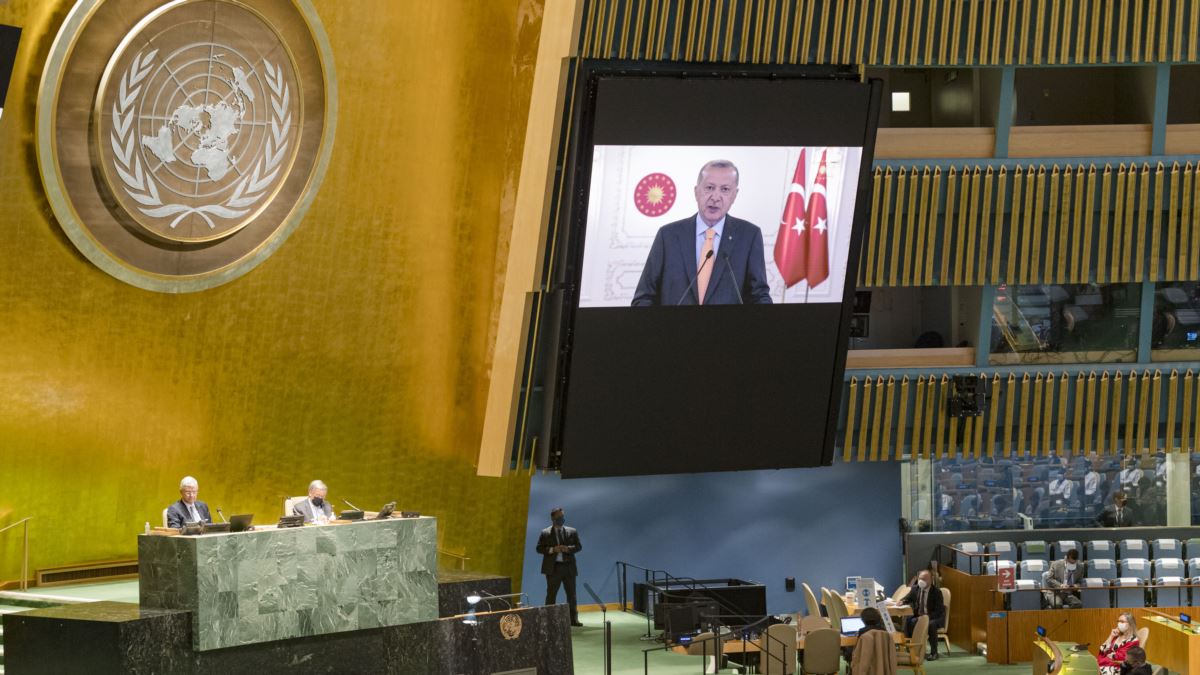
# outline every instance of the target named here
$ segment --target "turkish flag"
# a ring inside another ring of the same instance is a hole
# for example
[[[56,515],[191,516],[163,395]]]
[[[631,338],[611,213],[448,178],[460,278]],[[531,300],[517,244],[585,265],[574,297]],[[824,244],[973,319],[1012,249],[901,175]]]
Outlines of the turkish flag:
[[[791,287],[805,278],[808,255],[808,234],[806,221],[807,217],[805,202],[805,150],[801,149],[800,155],[794,174],[781,219],[779,231],[774,247],[774,259],[787,287]]]
[[[808,205],[809,238],[807,256],[807,276],[809,287],[814,288],[826,280],[829,275],[829,253],[828,218],[826,195],[827,180],[826,157],[827,150],[823,150],[817,173],[809,196]]]

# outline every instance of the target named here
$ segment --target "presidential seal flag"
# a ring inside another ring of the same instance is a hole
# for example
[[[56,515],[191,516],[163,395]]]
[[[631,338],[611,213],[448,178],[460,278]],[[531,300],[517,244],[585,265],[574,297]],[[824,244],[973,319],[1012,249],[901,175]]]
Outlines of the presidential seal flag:
[[[131,284],[158,291],[183,292],[213,287],[246,273],[277,248],[300,221],[321,180],[333,140],[337,100],[332,61],[325,34],[308,0],[180,0],[164,3],[153,0],[81,0],[67,18],[50,52],[38,105],[39,160],[48,195],[59,222],[80,251],[105,271]],[[82,55],[109,54],[106,61]]]

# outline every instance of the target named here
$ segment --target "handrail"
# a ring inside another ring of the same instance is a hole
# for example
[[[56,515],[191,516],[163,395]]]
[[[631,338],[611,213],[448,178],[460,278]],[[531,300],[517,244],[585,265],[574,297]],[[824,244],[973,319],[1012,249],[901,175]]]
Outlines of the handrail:
[[[24,525],[23,530],[22,555],[21,575],[18,586],[20,590],[25,591],[28,589],[28,559],[29,549],[28,522],[33,519],[33,516],[28,516],[0,529],[0,534],[14,528],[19,525]]]
[[[10,524],[10,525],[0,528],[0,534],[19,525],[33,519],[33,516],[29,516]]]

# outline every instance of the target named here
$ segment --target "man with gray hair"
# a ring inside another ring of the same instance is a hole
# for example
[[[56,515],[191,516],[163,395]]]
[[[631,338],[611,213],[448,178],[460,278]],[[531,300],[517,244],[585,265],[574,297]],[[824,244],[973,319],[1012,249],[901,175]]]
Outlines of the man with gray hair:
[[[332,507],[325,499],[327,492],[327,486],[320,480],[313,480],[310,484],[308,490],[308,498],[296,504],[293,508],[293,513],[304,517],[305,523],[325,523],[332,519]]]
[[[740,304],[772,304],[767,280],[762,232],[758,226],[728,214],[738,194],[740,174],[733,162],[719,159],[706,162],[700,169],[694,192],[698,210],[695,215],[663,226],[656,233],[632,302],[632,306]]]
[[[198,482],[193,476],[186,476],[181,480],[179,488],[181,499],[167,507],[167,526],[173,528],[182,528],[185,523],[192,522],[213,523],[208,505],[198,500]]]

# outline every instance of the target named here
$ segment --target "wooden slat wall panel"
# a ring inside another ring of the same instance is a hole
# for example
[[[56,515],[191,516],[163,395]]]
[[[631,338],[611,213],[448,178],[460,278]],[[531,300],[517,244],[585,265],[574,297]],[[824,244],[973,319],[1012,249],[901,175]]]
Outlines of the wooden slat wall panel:
[[[1142,165],[1051,164],[1047,165],[894,165],[890,162],[876,167],[867,245],[858,283],[862,286],[902,286],[1065,283],[1118,283],[1196,279],[1200,268],[1200,219],[1192,220],[1200,210],[1200,164]]]
[[[1198,0],[1019,0],[764,0],[664,0],[648,3],[644,0],[589,0],[581,33],[582,55],[587,58],[621,58],[688,61],[730,61],[746,63],[855,63],[898,66],[1135,63],[1196,60]]]
[[[1191,371],[1139,368],[1122,370],[1030,371],[1018,374],[977,374],[991,385],[990,407],[979,417],[956,418],[949,416],[947,403],[952,387],[952,373],[931,373],[918,375],[914,382],[905,374],[849,377],[844,390],[847,413],[840,455],[845,461],[883,461],[922,457],[1042,456],[1080,454],[1136,454],[1193,451],[1200,434],[1200,376]]]

